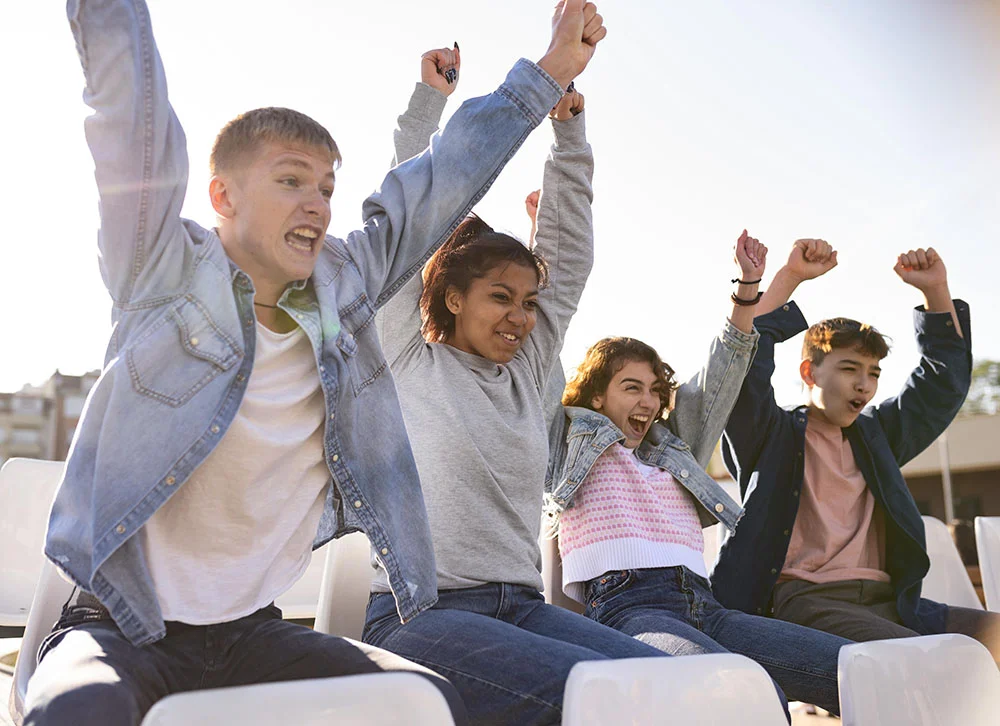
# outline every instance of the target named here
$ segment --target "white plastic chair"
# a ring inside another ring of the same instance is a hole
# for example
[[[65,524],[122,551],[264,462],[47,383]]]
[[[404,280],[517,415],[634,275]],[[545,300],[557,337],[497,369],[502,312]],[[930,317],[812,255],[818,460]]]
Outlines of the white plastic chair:
[[[979,563],[987,609],[996,612],[1000,612],[1000,517],[976,517],[975,522],[975,534]]]
[[[20,725],[23,719],[25,699],[28,683],[35,670],[37,652],[43,640],[50,632],[61,614],[62,606],[73,593],[74,586],[63,577],[52,563],[45,558],[38,580],[21,643],[19,655],[16,661],[12,687],[9,699],[9,710],[16,724]]]
[[[276,599],[275,604],[282,610],[283,618],[288,619],[308,619],[316,617],[319,597],[327,553],[330,548],[329,543],[312,552],[310,563],[300,579],[295,582],[290,589]]]
[[[190,692],[170,696],[158,702],[146,715],[140,726],[218,726],[222,724],[239,724],[243,726],[272,726],[276,724],[294,724],[298,726],[369,726],[454,726],[451,714],[444,696],[426,679],[410,673],[377,674],[294,681]]]
[[[360,532],[346,535],[332,542],[327,549],[314,629],[320,632],[360,640],[365,620],[365,616],[374,570],[371,564],[371,548],[367,536]]]
[[[852,644],[841,648],[839,656],[839,677],[842,726],[875,726],[887,724],[905,724],[909,726],[994,726],[1000,717],[1000,672],[988,650],[976,640],[963,635],[947,634]]]
[[[0,544],[3,554],[3,568],[0,583],[0,626],[23,627],[27,621],[29,610],[44,560],[44,540],[51,504],[64,470],[64,463],[20,458],[13,458],[4,463],[0,471]]]
[[[716,561],[725,539],[726,530],[724,524],[717,523],[703,529],[704,547],[704,551],[703,555],[706,569],[710,576],[713,571]]]
[[[567,680],[563,704],[563,726],[606,726],[610,724],[629,724],[635,726],[666,723],[711,726],[787,726],[787,721],[773,682],[761,666],[746,657],[734,654],[712,654],[667,658],[643,658],[581,662],[573,667]]]
[[[982,610],[983,606],[977,595],[949,531],[946,525],[939,519],[929,516],[923,516],[928,554],[930,559],[930,569],[923,581],[921,595],[929,599],[949,605]]]

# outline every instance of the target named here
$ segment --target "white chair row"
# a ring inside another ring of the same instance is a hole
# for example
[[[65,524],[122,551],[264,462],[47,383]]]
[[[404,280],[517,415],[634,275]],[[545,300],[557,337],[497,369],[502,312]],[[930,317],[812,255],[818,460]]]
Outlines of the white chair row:
[[[641,714],[663,713],[663,698],[668,698],[670,714],[679,716],[679,722],[706,723],[703,695],[712,692],[713,713],[724,714],[729,707],[737,709],[735,717],[719,718],[719,723],[774,723],[774,708],[781,710],[765,672],[751,661],[735,656],[703,656],[696,659],[660,659],[580,664],[567,683],[565,723],[584,724],[608,722],[596,717],[610,707],[620,721],[623,709],[636,714],[635,723],[645,723]],[[316,552],[304,579],[280,601],[289,617],[316,617],[316,630],[360,639],[372,570],[368,540],[362,533],[347,536]],[[37,586],[23,641],[11,696],[12,713],[19,719],[28,680],[35,666],[33,654],[53,624],[72,588],[40,554],[42,534],[52,493],[62,472],[62,463],[11,460],[0,472],[0,498],[7,495],[12,474],[35,487],[32,506],[20,505],[20,522],[39,521],[38,536],[17,538],[16,546],[38,559]],[[212,698],[249,704],[259,698],[269,702],[293,702],[318,710],[324,702],[321,694],[332,692],[319,681],[267,685],[258,697],[256,687],[241,689],[237,699],[230,689],[179,695],[163,701],[163,706],[150,712],[146,721],[157,724],[200,723],[187,717],[179,721],[157,720],[169,717],[175,707],[181,714],[191,698],[195,711],[211,711]],[[956,604],[954,597],[973,590],[943,522],[925,517],[932,570],[924,595]],[[859,644],[841,652],[841,677],[850,685],[852,668],[876,668],[883,658],[890,662],[898,656],[917,666],[920,653],[946,654],[955,638],[970,642],[961,644],[970,654],[977,647],[990,656],[981,645],[961,636],[933,636],[946,639],[929,646],[924,638],[907,652],[904,641],[881,643]],[[844,703],[845,719],[848,708],[869,709],[888,706],[883,688],[866,695],[863,685],[877,679],[861,678],[848,688],[856,696]],[[910,684],[922,684],[913,691],[917,703],[927,699],[928,687],[917,676],[892,691],[905,694]],[[390,715],[377,719],[364,710],[365,723],[396,723]],[[689,702],[692,709],[700,705],[690,718],[680,717],[681,704]],[[348,693],[366,694],[366,684],[345,688]],[[427,685],[439,699],[440,695],[423,679],[391,673]],[[266,714],[266,704],[250,708],[247,713]],[[305,715],[292,718],[292,722],[311,723]],[[331,699],[332,704],[348,703],[349,697]],[[347,710],[336,717],[352,722]],[[265,723],[248,719],[232,719],[241,723]],[[939,684],[948,682],[940,676],[930,679]],[[216,715],[212,724],[229,722]],[[678,684],[678,689],[663,688],[665,683]],[[952,694],[963,693],[962,688],[948,688]],[[906,720],[913,723],[938,723],[933,721]],[[853,723],[875,723],[856,718]],[[905,706],[920,712],[919,705]],[[964,673],[962,669],[941,672]]]

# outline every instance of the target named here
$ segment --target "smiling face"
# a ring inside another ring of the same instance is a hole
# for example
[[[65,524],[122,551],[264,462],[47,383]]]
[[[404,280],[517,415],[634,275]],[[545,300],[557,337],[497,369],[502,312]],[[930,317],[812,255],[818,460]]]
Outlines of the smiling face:
[[[818,364],[806,359],[800,363],[800,374],[809,391],[809,412],[811,416],[843,428],[851,425],[876,394],[880,372],[880,358],[869,354],[858,348],[839,348],[830,351]]]
[[[288,283],[308,278],[313,272],[330,219],[330,203],[334,188],[334,172],[329,149],[292,142],[263,141],[249,157],[248,163],[233,171],[220,173],[212,179],[210,190],[213,205],[220,218],[219,233],[228,256],[255,282],[258,300],[274,304]]]
[[[464,293],[450,286],[445,294],[445,304],[455,318],[454,331],[445,342],[460,350],[480,356],[500,364],[505,364],[511,361],[535,326],[538,304],[539,279],[536,269],[514,262],[505,262],[489,269],[484,276],[473,279]]]
[[[627,361],[612,378],[605,392],[594,396],[591,402],[592,408],[608,417],[623,433],[626,439],[624,446],[631,449],[639,445],[660,411],[662,403],[660,392],[662,385],[649,361]]]

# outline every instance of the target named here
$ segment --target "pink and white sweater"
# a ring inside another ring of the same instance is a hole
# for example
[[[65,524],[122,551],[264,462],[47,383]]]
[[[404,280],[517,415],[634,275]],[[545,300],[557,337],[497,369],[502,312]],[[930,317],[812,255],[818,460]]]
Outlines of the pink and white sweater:
[[[701,526],[693,497],[667,472],[640,462],[632,451],[616,443],[599,457],[576,494],[573,506],[562,513],[560,521],[559,547],[563,570],[563,592],[578,602],[584,602],[584,586],[586,582],[608,571],[617,570],[682,566],[707,578],[707,570],[703,559],[704,541]]]

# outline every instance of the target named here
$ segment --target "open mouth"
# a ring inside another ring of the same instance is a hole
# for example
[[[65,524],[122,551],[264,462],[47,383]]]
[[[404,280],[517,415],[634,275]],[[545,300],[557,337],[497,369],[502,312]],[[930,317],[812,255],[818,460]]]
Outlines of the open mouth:
[[[865,401],[861,399],[852,399],[848,401],[848,406],[851,412],[856,414],[861,412],[865,405]]]
[[[311,227],[297,227],[285,235],[286,242],[294,249],[311,254],[320,236],[320,232],[316,229]]]
[[[512,346],[517,346],[520,342],[520,337],[514,334],[510,333],[502,332],[498,331],[497,334],[505,344]]]
[[[650,420],[650,416],[643,414],[635,414],[628,417],[627,422],[632,434],[636,436],[641,437],[645,432]]]

